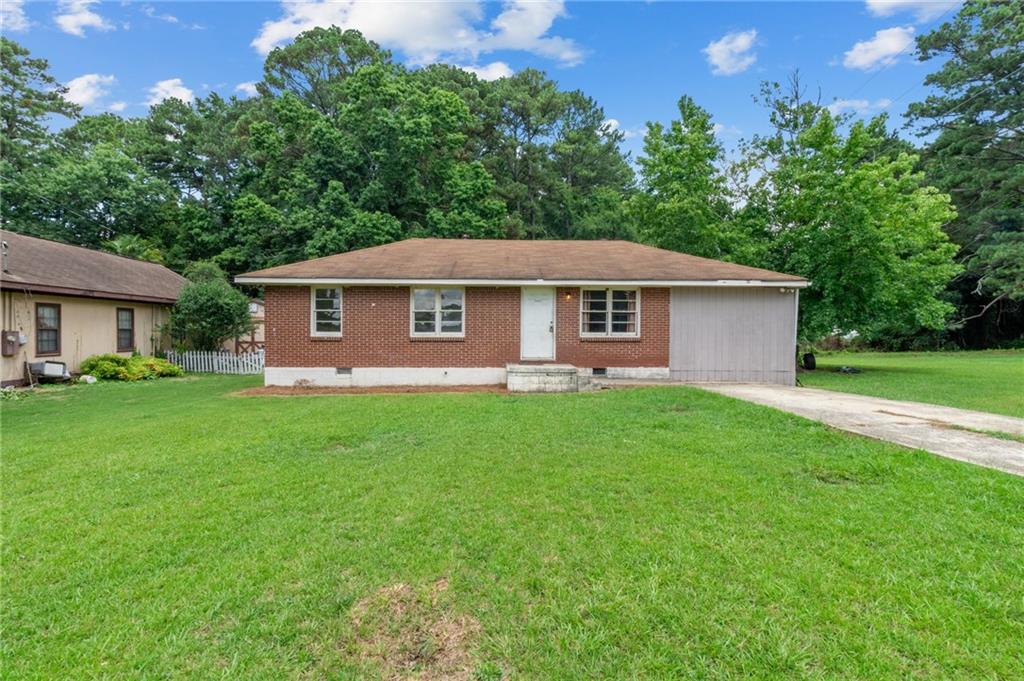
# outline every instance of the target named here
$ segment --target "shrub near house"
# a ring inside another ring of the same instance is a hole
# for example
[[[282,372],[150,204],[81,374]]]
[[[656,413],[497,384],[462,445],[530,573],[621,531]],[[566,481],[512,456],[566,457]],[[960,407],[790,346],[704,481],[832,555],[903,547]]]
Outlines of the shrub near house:
[[[216,351],[228,339],[236,338],[252,331],[253,327],[248,298],[230,284],[225,273],[215,263],[199,262],[194,264],[185,272],[189,282],[182,290],[178,300],[171,311],[168,328],[178,347],[204,351]]]
[[[184,375],[182,368],[160,358],[144,356],[134,356],[126,357],[114,354],[103,354],[87,358],[81,365],[82,373],[92,375],[99,379],[129,381],[146,380],[164,377],[179,377]]]

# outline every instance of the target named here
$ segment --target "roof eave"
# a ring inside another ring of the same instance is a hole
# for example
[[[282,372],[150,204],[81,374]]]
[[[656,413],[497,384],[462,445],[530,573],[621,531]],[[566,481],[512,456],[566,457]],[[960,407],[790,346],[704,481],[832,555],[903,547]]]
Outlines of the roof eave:
[[[176,303],[177,297],[171,298],[160,296],[153,296],[75,288],[53,286],[18,282],[7,279],[0,281],[0,290],[37,293],[62,296],[92,298],[97,299],[138,302],[172,305]]]
[[[357,278],[335,277],[276,277],[240,275],[233,280],[238,284],[296,286],[305,285],[345,285],[390,286],[424,285],[441,286],[627,286],[662,287],[767,287],[806,288],[811,282],[798,278],[787,280],[748,279],[711,279],[649,280],[631,279],[609,280],[583,279],[494,279],[472,278],[450,279],[428,278]]]

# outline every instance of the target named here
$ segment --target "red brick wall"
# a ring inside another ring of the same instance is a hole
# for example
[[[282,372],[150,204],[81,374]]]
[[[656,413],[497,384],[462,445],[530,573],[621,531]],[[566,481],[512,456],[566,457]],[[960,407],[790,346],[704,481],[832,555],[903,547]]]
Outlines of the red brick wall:
[[[265,293],[266,365],[272,367],[500,367],[520,359],[520,288],[466,288],[465,337],[460,339],[409,338],[409,289],[405,287],[345,287],[343,295],[343,338],[311,338],[309,287],[268,286]],[[557,361],[584,367],[668,367],[669,289],[644,289],[641,293],[641,338],[637,340],[584,340],[579,338],[579,289],[559,288],[556,295],[556,329]]]
[[[342,298],[343,338],[310,338],[310,295],[308,287],[266,287],[266,365],[274,367],[502,367],[519,354],[519,288],[467,288],[465,298],[465,338],[410,338],[409,319],[410,292],[408,287],[345,287]]]
[[[579,333],[580,317],[580,290],[576,288],[558,288],[557,292],[556,317],[556,337],[557,361],[583,367],[669,367],[669,338],[670,290],[666,288],[645,288],[640,291],[640,336],[636,338],[581,338]]]

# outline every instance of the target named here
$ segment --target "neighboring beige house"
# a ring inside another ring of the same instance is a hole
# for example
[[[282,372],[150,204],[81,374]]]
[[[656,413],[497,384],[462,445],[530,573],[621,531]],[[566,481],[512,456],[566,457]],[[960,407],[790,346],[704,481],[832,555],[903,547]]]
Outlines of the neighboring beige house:
[[[47,360],[66,363],[70,373],[78,372],[81,362],[89,356],[104,353],[130,354],[134,350],[146,355],[165,349],[160,329],[187,280],[162,265],[0,230],[3,245],[2,268],[0,275],[0,319],[2,323],[0,362],[0,380],[4,386],[26,382],[25,363]]]

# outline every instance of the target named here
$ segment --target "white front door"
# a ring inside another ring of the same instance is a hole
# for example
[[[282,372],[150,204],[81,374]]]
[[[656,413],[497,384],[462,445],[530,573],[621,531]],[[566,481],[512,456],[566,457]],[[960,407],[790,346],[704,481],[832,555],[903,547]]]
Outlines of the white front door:
[[[521,301],[521,358],[535,360],[555,360],[555,340],[554,325],[555,291],[553,287],[523,287]]]

